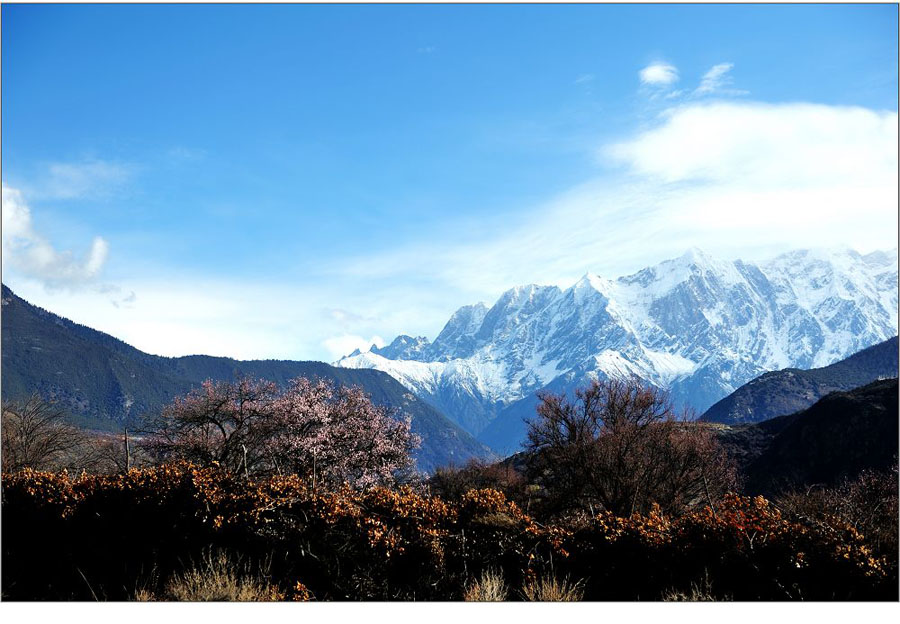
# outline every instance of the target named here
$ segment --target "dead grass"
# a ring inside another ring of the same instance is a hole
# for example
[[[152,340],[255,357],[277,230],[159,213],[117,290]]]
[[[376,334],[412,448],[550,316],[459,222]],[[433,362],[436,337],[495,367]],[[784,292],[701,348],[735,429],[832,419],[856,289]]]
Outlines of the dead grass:
[[[689,591],[670,590],[662,596],[662,601],[677,602],[703,602],[730,601],[732,597],[728,596],[722,598],[716,597],[712,592],[712,584],[706,571],[703,577],[699,582],[693,582]]]
[[[239,560],[232,559],[227,553],[221,551],[215,552],[210,551],[204,555],[200,563],[181,573],[174,575],[166,584],[160,597],[145,588],[138,588],[134,595],[136,601],[153,601],[158,600],[192,602],[225,601],[250,602],[284,600],[284,596],[266,578],[263,570],[255,574],[246,566],[242,566]]]
[[[508,594],[508,588],[503,578],[498,572],[492,570],[488,570],[483,573],[479,579],[468,587],[464,595],[464,600],[468,602],[495,602],[506,601]]]
[[[524,599],[528,601],[553,602],[576,602],[581,600],[583,596],[583,590],[581,581],[573,583],[567,578],[559,580],[554,577],[545,577],[525,585],[521,593]]]

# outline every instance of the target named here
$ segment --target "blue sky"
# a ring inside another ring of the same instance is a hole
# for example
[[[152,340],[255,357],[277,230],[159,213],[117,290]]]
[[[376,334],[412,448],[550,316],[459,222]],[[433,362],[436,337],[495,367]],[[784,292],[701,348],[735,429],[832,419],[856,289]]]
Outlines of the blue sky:
[[[849,245],[864,251],[897,245],[897,7],[888,5],[608,6],[2,5],[3,282],[33,302],[160,354],[211,353],[241,357],[331,360],[356,347],[407,333],[434,337],[453,310],[525,282],[569,284],[587,271],[613,278],[697,246],[724,256],[760,259],[792,247]]]

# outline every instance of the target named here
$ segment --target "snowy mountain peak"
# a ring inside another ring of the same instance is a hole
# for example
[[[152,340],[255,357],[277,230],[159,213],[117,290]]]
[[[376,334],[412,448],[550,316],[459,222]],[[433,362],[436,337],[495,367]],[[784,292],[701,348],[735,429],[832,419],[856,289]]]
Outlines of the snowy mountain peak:
[[[749,380],[769,370],[823,366],[897,334],[897,251],[875,252],[863,256],[851,250],[803,250],[783,254],[764,264],[723,260],[693,248],[681,256],[614,280],[587,273],[568,289],[531,284],[506,290],[489,309],[483,304],[464,306],[454,313],[434,342],[401,336],[387,347],[341,359],[340,366],[377,368],[389,373],[475,434],[541,389],[567,390],[597,376],[636,374],[651,383],[670,389],[675,399],[701,411]]]
[[[374,345],[369,352],[391,359],[398,359],[402,360],[415,359],[415,356],[424,352],[430,345],[429,340],[425,337],[420,336],[415,338],[405,335],[400,335],[393,340],[389,345],[379,348]]]

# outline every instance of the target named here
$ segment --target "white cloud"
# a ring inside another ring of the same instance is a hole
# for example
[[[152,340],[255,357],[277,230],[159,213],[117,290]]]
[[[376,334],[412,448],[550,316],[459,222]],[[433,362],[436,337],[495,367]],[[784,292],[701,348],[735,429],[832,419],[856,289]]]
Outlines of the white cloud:
[[[732,84],[733,80],[729,74],[735,64],[726,62],[715,65],[706,72],[702,78],[699,86],[694,92],[695,96],[717,93],[725,95],[743,95],[748,93],[748,91],[729,89],[724,88]]]
[[[645,85],[662,86],[670,85],[678,81],[679,77],[678,71],[676,67],[666,63],[658,62],[650,65],[640,70],[639,75],[641,83]]]
[[[868,109],[807,104],[718,103],[674,107],[662,114],[658,125],[625,141],[606,148],[605,153],[615,161],[626,165],[632,172],[667,182],[705,180],[736,185],[775,186],[794,188],[812,185],[835,185],[855,187],[866,184],[896,181],[897,155],[897,113],[877,113]]]
[[[586,74],[582,74],[577,77],[574,82],[576,84],[585,84],[593,82],[595,79],[595,75],[588,73]]]
[[[25,276],[34,278],[51,288],[76,288],[93,281],[99,274],[108,257],[109,246],[105,239],[98,236],[94,238],[89,249],[82,257],[78,258],[70,250],[59,251],[44,237],[34,230],[30,209],[21,192],[4,184],[2,188],[2,252],[3,262]]]
[[[501,224],[485,223],[481,230],[498,232],[476,243],[415,245],[355,258],[338,268],[340,280],[350,276],[373,286],[381,280],[430,282],[457,305],[483,299],[492,302],[504,289],[528,282],[569,285],[587,270],[613,278],[676,255],[693,245],[728,258],[761,259],[788,248],[850,245],[863,252],[896,245],[897,215],[897,113],[807,104],[772,105],[744,102],[693,104],[670,109],[661,115],[654,126],[600,151],[606,164],[625,166],[625,171],[598,177]],[[416,293],[394,299],[414,301]]]

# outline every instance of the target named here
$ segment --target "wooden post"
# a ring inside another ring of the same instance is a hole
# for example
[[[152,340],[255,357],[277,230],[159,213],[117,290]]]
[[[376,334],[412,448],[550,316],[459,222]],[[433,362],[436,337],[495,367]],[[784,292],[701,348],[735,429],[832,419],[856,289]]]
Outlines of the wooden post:
[[[124,433],[125,457],[125,472],[127,473],[130,469],[130,448],[128,436],[127,428],[125,428]]]

